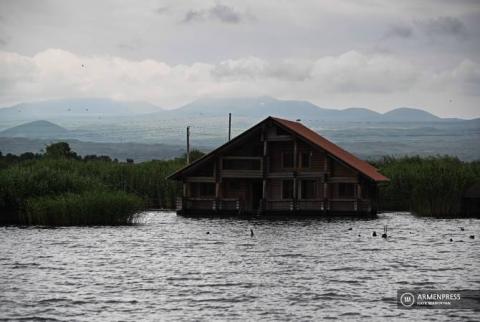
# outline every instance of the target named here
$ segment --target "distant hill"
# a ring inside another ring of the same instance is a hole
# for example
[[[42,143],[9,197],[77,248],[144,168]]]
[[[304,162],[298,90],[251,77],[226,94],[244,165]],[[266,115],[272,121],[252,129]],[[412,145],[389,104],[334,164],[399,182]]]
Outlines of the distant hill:
[[[5,130],[0,132],[0,137],[21,137],[44,138],[60,138],[65,136],[69,134],[68,130],[58,125],[48,121],[43,120],[39,120],[19,125]]]
[[[402,108],[398,108],[385,113],[382,115],[381,119],[385,121],[400,122],[429,122],[440,121],[443,119],[423,110],[403,107]]]
[[[20,104],[10,107],[0,109],[0,125],[10,126],[23,122],[45,119],[53,121],[75,120],[78,124],[95,120],[97,122],[115,122],[136,116],[139,122],[152,117],[157,121],[179,118],[197,118],[224,117],[230,112],[236,117],[243,117],[257,120],[269,116],[276,116],[291,119],[299,119],[308,121],[331,122],[428,122],[461,121],[457,119],[444,119],[420,109],[405,107],[398,108],[383,114],[361,107],[353,107],[344,109],[324,108],[307,101],[297,100],[281,100],[266,96],[260,97],[218,98],[205,98],[196,100],[176,109],[166,110],[146,102],[123,102],[102,98],[62,99]]]
[[[165,144],[118,143],[111,143],[87,142],[75,140],[60,140],[70,144],[71,148],[80,155],[107,155],[113,158],[124,161],[128,158],[133,159],[137,162],[153,160],[169,159],[180,156],[185,153],[185,147]],[[0,151],[4,154],[10,153],[18,155],[27,152],[40,153],[47,145],[60,141],[52,139],[12,138],[0,137]],[[209,151],[209,148],[199,147],[195,147],[204,151]]]
[[[162,116],[184,116],[205,117],[224,116],[229,113],[243,117],[261,118],[269,116],[275,116],[293,119],[300,119],[305,120],[345,122],[435,122],[445,120],[432,114],[420,109],[408,108],[404,107],[395,109],[384,114],[379,113],[365,108],[356,107],[339,110],[319,107],[307,101],[287,100],[280,100],[270,97],[255,97],[253,98],[209,98],[196,100],[177,109],[165,112]],[[453,121],[456,119],[444,119],[449,121]]]
[[[49,100],[36,102],[18,104],[13,106],[0,109],[0,119],[5,120],[24,120],[55,119],[81,117],[95,117],[93,118],[143,114],[147,113],[162,112],[161,108],[149,103],[143,102],[122,102],[104,98],[74,98],[70,99]]]
[[[261,118],[269,116],[275,116],[293,119],[333,120],[340,121],[363,121],[376,120],[381,114],[372,111],[364,108],[351,108],[343,110],[321,108],[307,101],[287,100],[280,100],[270,97],[265,97],[243,98],[212,98],[200,99],[192,102],[177,109],[169,111],[165,114],[177,116],[222,116],[231,113],[237,116],[246,117]]]

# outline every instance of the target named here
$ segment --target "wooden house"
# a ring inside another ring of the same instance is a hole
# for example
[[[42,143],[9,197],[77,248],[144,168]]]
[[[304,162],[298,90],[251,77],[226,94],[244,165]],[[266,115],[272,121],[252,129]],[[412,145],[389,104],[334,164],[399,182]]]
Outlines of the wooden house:
[[[225,215],[234,214],[261,215],[280,214],[289,215],[306,214],[319,216],[329,214],[375,214],[377,210],[377,185],[388,180],[371,165],[359,159],[300,123],[273,117],[269,117],[201,158],[172,174],[169,178],[183,182],[183,196],[177,200],[177,213],[185,215]]]

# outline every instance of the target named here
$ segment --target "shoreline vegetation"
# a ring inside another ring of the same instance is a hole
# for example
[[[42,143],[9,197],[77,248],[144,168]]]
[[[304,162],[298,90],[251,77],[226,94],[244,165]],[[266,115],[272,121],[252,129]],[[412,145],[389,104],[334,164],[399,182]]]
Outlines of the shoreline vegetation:
[[[442,217],[461,217],[465,215],[462,206],[462,201],[465,191],[474,184],[480,182],[480,161],[464,162],[455,157],[447,156],[432,156],[428,157],[412,156],[397,158],[385,156],[382,160],[370,162],[383,174],[389,178],[390,182],[381,186],[379,190],[379,197],[380,209],[384,211],[409,211],[421,216]]]
[[[122,163],[109,157],[92,155],[81,157],[71,150],[67,143],[60,142],[47,146],[43,154],[25,153],[19,156],[0,154],[0,224],[40,225],[53,226],[84,225],[126,225],[135,223],[139,213],[143,210],[155,208],[174,209],[177,195],[182,191],[178,183],[166,180],[167,176],[186,164],[185,156],[169,160],[151,161],[135,164],[132,159]],[[386,157],[378,161],[371,161],[383,174],[390,178],[390,182],[380,187],[380,209],[384,211],[411,211],[422,216],[462,216],[461,202],[463,193],[470,185],[480,181],[480,161],[462,162],[458,158],[446,156],[426,157],[413,156],[400,158]],[[192,160],[201,157],[204,153],[194,150],[191,154]]]
[[[176,196],[179,188],[177,183],[165,180],[166,176],[185,164],[185,157],[170,160],[145,162],[136,164],[131,159],[121,163],[106,156],[89,155],[82,158],[72,151],[67,143],[60,142],[47,146],[43,154],[26,153],[19,156],[11,155],[0,155],[0,224],[41,225],[57,226],[74,225],[122,225],[133,224],[142,210],[156,208],[175,208]],[[203,153],[193,150],[192,157],[199,157]]]

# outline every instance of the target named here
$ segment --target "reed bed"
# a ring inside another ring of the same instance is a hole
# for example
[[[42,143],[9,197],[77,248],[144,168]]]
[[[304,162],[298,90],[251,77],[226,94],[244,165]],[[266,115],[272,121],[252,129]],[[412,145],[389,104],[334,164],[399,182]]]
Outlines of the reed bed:
[[[49,196],[30,198],[26,200],[21,216],[21,223],[28,225],[65,226],[80,225],[117,225],[134,224],[137,217],[138,211],[143,205],[142,199],[136,196],[119,191],[91,191],[76,194],[72,193],[63,194],[58,196]]]
[[[441,156],[423,157],[415,156],[398,158],[388,157],[373,163],[384,175],[390,178],[390,182],[380,187],[379,203],[383,210],[411,211],[423,216],[457,216],[462,215],[462,195],[469,186],[476,182],[480,181],[480,162],[462,162],[458,158],[447,156]]]

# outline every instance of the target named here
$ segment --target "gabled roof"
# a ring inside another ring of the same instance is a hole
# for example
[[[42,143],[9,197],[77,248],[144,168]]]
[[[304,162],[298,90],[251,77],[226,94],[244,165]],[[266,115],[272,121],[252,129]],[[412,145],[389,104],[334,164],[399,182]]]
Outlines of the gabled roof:
[[[167,178],[174,179],[179,177],[188,170],[195,168],[199,166],[211,158],[219,152],[223,150],[232,144],[234,144],[269,120],[291,133],[317,147],[323,150],[329,155],[342,162],[374,181],[379,182],[389,181],[388,178],[379,173],[377,169],[368,163],[358,158],[321,136],[317,133],[300,123],[274,117],[269,117],[244,132],[232,140],[226,143],[197,160],[174,173]]]
[[[324,150],[331,155],[373,180],[378,182],[390,180],[388,178],[379,173],[377,169],[368,163],[356,157],[352,154],[344,150],[335,144],[321,136],[319,134],[300,123],[278,118],[271,118],[275,121],[279,123],[301,137]]]

